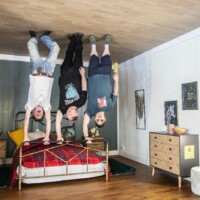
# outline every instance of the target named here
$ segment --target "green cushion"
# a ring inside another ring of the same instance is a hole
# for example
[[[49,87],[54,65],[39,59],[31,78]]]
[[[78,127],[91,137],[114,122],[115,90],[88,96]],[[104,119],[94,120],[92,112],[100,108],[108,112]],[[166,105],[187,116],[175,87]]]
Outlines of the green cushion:
[[[64,126],[66,127],[62,127],[61,130],[62,138],[63,136],[64,140],[68,140],[72,141],[75,140],[76,134],[75,126]],[[56,131],[54,132],[52,132],[50,136],[52,137],[57,136]]]

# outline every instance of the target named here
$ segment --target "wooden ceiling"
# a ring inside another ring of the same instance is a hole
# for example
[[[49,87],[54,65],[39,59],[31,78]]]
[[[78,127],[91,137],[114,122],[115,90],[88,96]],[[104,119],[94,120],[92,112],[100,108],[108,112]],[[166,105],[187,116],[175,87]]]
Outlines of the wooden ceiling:
[[[100,55],[103,50],[103,36],[106,34],[112,34],[112,42],[110,48],[112,54],[113,60],[120,63],[140,54],[150,49],[195,29],[200,26],[200,0],[109,0],[0,0],[0,54],[7,54],[28,56],[28,53],[26,44],[29,38],[28,30],[34,30],[40,34],[45,30],[53,30],[52,37],[59,43],[61,50],[59,56],[60,60],[64,58],[64,54],[68,44],[67,33],[84,32],[84,51],[83,53],[85,62],[89,59],[90,49],[90,45],[87,38],[91,34],[95,34],[98,39],[97,46]],[[47,49],[40,46],[41,56],[45,56],[49,53]]]

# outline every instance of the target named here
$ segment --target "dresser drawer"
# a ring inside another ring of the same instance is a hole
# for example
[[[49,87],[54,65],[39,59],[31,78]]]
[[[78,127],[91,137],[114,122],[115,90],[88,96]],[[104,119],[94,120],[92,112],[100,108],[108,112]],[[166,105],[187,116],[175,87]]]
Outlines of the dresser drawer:
[[[155,158],[161,160],[163,159],[163,155],[164,153],[160,151],[156,150],[151,150],[150,154],[151,158]]]
[[[174,145],[178,146],[179,144],[179,137],[169,135],[159,134],[151,134],[150,137],[151,142],[165,143],[166,144]]]
[[[166,153],[172,154],[175,155],[179,155],[179,146],[170,145],[162,143],[152,142],[150,145],[150,149],[153,150],[160,151]]]
[[[179,146],[179,137],[167,135],[163,135],[163,142],[167,144],[172,145]]]
[[[86,146],[93,149],[102,150],[103,152],[104,148],[104,142],[91,142],[93,143],[88,143],[90,144],[86,143]]]
[[[0,158],[6,158],[6,140],[0,140]]]
[[[2,149],[6,149],[6,141],[4,140],[0,140],[0,151]]]
[[[180,166],[179,165],[171,164],[173,163],[163,162],[163,168],[162,169],[175,174],[178,175],[180,174]]]
[[[150,162],[151,166],[167,171],[177,175],[181,174],[180,173],[180,169],[179,165],[176,165],[171,163],[165,162],[165,161],[153,158],[151,158]]]
[[[162,165],[163,161],[155,158],[151,158],[150,163],[151,166],[156,167],[162,169],[163,169],[163,163]]]
[[[163,139],[163,135],[159,134],[155,134],[151,133],[150,136],[151,143],[152,142],[156,142],[163,143],[164,137]]]
[[[179,165],[180,161],[179,160],[179,155],[175,155],[167,153],[162,152],[160,151],[152,150],[151,153],[151,158],[159,159],[160,160],[174,164]]]
[[[179,150],[179,146],[169,145],[167,145],[165,146],[166,150],[165,152],[169,154],[176,155],[179,157],[180,153]]]
[[[0,148],[0,158],[6,158],[6,150],[1,150]]]
[[[163,151],[163,148],[164,144],[162,143],[155,142],[151,142],[150,145],[150,149],[152,150]]]

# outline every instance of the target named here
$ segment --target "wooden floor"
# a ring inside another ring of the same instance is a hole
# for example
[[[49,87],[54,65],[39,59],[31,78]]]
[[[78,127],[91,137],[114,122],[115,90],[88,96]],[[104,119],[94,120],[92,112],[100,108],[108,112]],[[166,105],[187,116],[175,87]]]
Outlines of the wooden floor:
[[[13,189],[4,188],[0,189],[0,200],[68,200],[125,200],[123,199],[130,200],[134,199],[137,200],[176,200],[180,199],[189,200],[193,200],[200,199],[200,195],[199,197],[191,192],[190,183],[189,181],[185,180],[182,181],[182,188],[177,188],[177,178],[168,174],[163,173],[160,171],[156,171],[154,177],[151,176],[151,168],[147,166],[119,156],[116,156],[115,159],[123,162],[131,166],[136,167],[136,174],[130,174],[114,176],[110,177],[108,182],[105,181],[105,177],[99,177],[95,178],[78,180],[66,181],[54,183],[36,184],[28,185],[22,184],[22,191],[18,191],[17,184],[15,185]]]

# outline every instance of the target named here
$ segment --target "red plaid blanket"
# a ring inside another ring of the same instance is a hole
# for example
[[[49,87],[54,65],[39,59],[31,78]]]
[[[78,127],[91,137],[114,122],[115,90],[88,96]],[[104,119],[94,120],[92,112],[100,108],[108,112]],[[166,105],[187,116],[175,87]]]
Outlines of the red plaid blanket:
[[[22,150],[22,154],[23,156],[22,160],[22,164],[24,167],[31,168],[47,166],[59,166],[69,164],[67,165],[91,164],[96,164],[101,162],[105,160],[105,157],[100,156],[91,151],[86,152],[88,151],[86,149],[82,148],[82,144],[75,142],[70,142],[72,143],[59,145],[57,144],[44,145],[40,143],[41,144],[31,144],[28,146],[24,146]],[[13,158],[12,169],[12,174],[10,182],[10,188],[12,188],[15,182],[16,176],[17,176],[16,171],[19,161],[19,148],[15,153]],[[40,141],[43,139],[39,139],[35,141]],[[45,149],[45,154],[44,152]]]

